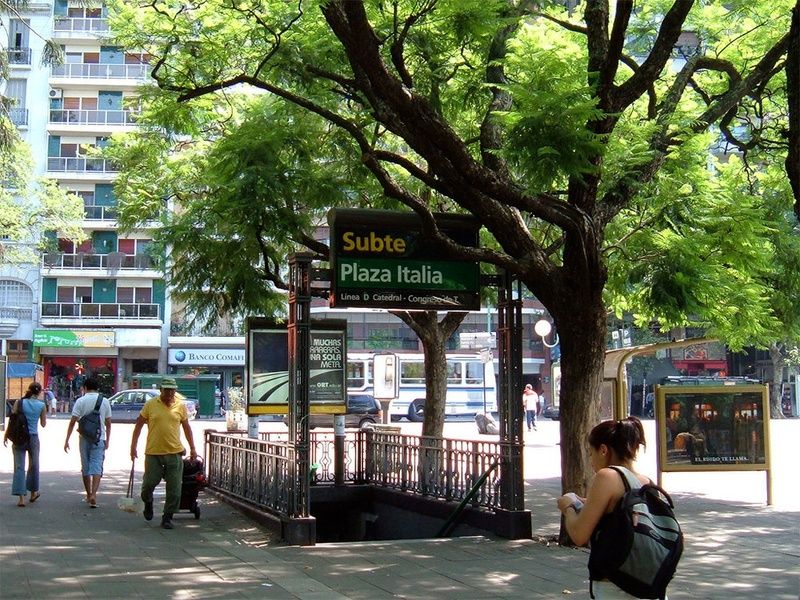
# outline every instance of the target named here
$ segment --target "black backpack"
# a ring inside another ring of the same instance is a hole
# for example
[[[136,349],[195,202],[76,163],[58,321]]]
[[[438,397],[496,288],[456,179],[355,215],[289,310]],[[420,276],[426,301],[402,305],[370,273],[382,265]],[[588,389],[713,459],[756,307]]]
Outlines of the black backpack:
[[[81,436],[85,438],[89,443],[95,444],[100,441],[102,433],[101,424],[101,419],[99,411],[103,399],[102,395],[98,393],[98,397],[94,408],[92,412],[85,415],[80,418],[78,424],[78,430]]]
[[[19,404],[19,409],[17,413],[9,413],[6,436],[15,446],[22,447],[28,444],[30,437],[27,419],[23,412],[23,405],[24,399],[20,399]]]
[[[650,483],[641,486],[637,478],[626,469],[612,467],[622,476],[626,491],[613,511],[603,516],[592,534],[589,563],[590,583],[590,594],[593,599],[591,581],[607,579],[626,592],[638,598],[665,598],[667,587],[674,575],[683,551],[683,535],[673,511],[673,502],[667,493],[657,485]]]

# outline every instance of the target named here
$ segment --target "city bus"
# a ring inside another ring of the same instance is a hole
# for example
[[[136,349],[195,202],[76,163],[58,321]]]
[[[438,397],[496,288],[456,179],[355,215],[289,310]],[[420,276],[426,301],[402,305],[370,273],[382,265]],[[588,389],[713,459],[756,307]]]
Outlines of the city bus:
[[[479,353],[447,353],[447,365],[448,379],[445,415],[473,415],[484,412],[497,413],[495,376],[493,362],[482,363]],[[423,353],[395,353],[399,363],[399,397],[392,402],[390,409],[390,416],[396,418],[404,417],[414,422],[422,421],[424,417],[425,397],[424,357]],[[373,378],[372,374],[374,353],[366,352],[352,352],[348,354],[347,369],[347,385],[349,393],[373,393]]]

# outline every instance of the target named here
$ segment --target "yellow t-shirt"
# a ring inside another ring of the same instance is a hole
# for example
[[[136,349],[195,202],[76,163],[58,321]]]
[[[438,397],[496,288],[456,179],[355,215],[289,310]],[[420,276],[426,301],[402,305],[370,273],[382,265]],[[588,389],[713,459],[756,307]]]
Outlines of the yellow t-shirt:
[[[146,420],[148,427],[148,432],[145,451],[146,455],[160,455],[182,453],[184,449],[180,437],[181,422],[188,419],[188,412],[185,405],[180,399],[176,398],[172,405],[168,407],[160,400],[160,396],[155,396],[146,402],[140,414]]]

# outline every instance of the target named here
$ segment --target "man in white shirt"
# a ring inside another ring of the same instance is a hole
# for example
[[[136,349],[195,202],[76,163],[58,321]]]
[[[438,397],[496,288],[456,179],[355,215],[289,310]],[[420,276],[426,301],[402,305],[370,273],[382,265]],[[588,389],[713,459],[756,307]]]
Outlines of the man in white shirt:
[[[523,406],[526,416],[527,429],[530,433],[531,429],[536,430],[536,417],[538,408],[539,398],[538,394],[533,389],[532,384],[526,384],[523,394]]]
[[[109,445],[111,426],[111,410],[109,400],[101,396],[98,391],[98,381],[90,376],[85,381],[82,387],[83,395],[76,400],[68,427],[64,448],[65,453],[69,451],[69,439],[76,423],[84,416],[94,411],[100,398],[99,408],[101,431],[100,439],[96,441],[80,436],[80,450],[82,477],[86,495],[86,501],[92,509],[97,507],[96,496],[103,473],[103,467],[105,452]]]

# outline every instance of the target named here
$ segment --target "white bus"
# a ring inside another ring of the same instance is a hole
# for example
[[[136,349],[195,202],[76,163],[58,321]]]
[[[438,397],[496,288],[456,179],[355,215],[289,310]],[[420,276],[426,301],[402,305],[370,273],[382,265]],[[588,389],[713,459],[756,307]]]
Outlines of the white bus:
[[[473,415],[484,412],[497,413],[495,376],[493,362],[482,363],[479,353],[460,353],[447,353],[448,384],[445,411],[445,415]],[[425,395],[424,356],[420,353],[395,353],[400,364],[399,397],[391,403],[390,413],[391,417],[405,417],[414,422],[422,421],[424,417]],[[376,353],[364,352],[352,352],[348,354],[347,371],[347,385],[349,393],[373,393],[373,358]]]

